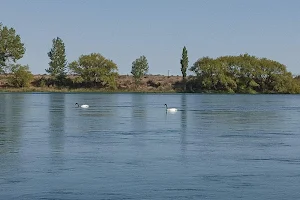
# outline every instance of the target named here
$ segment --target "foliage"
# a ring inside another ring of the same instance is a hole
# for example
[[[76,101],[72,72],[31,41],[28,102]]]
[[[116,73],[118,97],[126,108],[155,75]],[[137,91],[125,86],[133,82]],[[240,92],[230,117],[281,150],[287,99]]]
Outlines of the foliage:
[[[116,64],[111,60],[105,58],[105,57],[98,53],[93,53],[89,55],[81,55],[78,60],[79,61],[74,61],[69,64],[68,67],[71,73],[80,77],[85,86],[108,86],[112,88],[116,88],[116,78],[118,74],[117,72],[118,68]],[[77,79],[77,81],[80,80],[80,79]]]
[[[9,78],[9,83],[15,87],[28,87],[33,79],[34,78],[33,74],[29,71],[29,69],[28,65],[23,66],[19,64],[13,64],[15,65],[11,65],[11,75]]]
[[[186,78],[186,74],[188,73],[186,73],[188,66],[188,61],[189,63],[188,59],[188,55],[187,52],[188,54],[186,47],[184,46],[182,53],[182,57],[180,61],[181,66],[181,70],[183,78],[184,79]]]
[[[36,81],[36,85],[39,87],[45,87],[47,84],[47,80],[44,76],[42,77]]]
[[[58,84],[62,84],[65,78],[66,72],[67,61],[66,59],[65,46],[61,38],[57,37],[52,40],[52,47],[50,51],[48,52],[48,56],[50,60],[48,69],[45,69],[46,72],[50,74],[50,75]]]
[[[149,68],[148,62],[146,57],[143,55],[132,62],[132,67],[131,74],[133,75],[134,79],[137,84],[140,83],[142,77],[148,72]]]
[[[236,56],[224,56],[213,59],[208,57],[204,57],[196,61],[190,69],[192,71],[197,75],[197,88],[203,91],[217,91],[241,93],[298,93],[300,90],[299,86],[290,73],[286,71],[286,66],[278,62],[264,58],[259,58],[246,54]]]
[[[16,35],[16,33],[15,29],[4,26],[0,23],[0,73],[4,73],[5,71],[5,66],[7,66],[9,61],[15,62],[23,57],[25,50],[24,44],[21,41],[20,35]]]

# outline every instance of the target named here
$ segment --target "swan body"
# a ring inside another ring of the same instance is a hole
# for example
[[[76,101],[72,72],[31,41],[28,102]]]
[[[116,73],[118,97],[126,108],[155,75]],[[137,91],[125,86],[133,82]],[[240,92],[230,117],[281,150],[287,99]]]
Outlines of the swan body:
[[[77,103],[74,104],[78,106],[76,107],[87,108],[89,107],[89,105],[83,104],[84,105],[80,105]]]
[[[166,111],[173,112],[177,112],[177,108],[168,108],[167,104],[165,104],[166,108]]]

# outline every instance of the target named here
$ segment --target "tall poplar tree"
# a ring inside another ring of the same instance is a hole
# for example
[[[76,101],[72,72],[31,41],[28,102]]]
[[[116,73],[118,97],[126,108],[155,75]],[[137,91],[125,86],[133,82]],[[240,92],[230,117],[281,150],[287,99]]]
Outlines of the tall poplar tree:
[[[187,52],[188,54],[186,47],[184,46],[182,53],[182,59],[180,60],[181,66],[181,70],[184,81],[186,78],[186,73],[188,66],[188,56]]]
[[[188,53],[186,47],[184,46],[182,53],[182,59],[180,60],[181,66],[181,70],[183,78],[183,88],[185,92],[186,90],[186,77],[187,73],[186,73],[188,66]]]

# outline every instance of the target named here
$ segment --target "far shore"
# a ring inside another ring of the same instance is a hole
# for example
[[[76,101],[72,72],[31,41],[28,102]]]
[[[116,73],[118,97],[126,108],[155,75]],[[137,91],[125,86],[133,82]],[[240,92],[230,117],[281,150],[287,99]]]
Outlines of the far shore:
[[[42,86],[36,86],[35,82],[42,77],[49,78],[49,75],[34,75],[34,80],[29,87],[18,88],[9,86],[7,81],[7,77],[4,75],[0,75],[0,92],[98,92],[121,93],[176,93],[181,92],[181,85],[182,77],[178,75],[176,76],[152,75],[145,75],[141,81],[138,85],[135,83],[132,75],[119,75],[116,81],[116,88],[112,89],[108,88],[93,87],[83,88],[85,87],[73,88],[64,87],[46,86],[48,85]]]
[[[162,94],[163,93],[167,94],[169,93],[173,94],[178,93],[188,93],[211,94],[286,94],[284,93],[236,93],[221,91],[195,91],[195,88],[191,88],[187,85],[185,91],[184,88],[183,80],[182,76],[176,75],[172,75],[168,76],[164,75],[146,75],[142,78],[140,83],[137,86],[132,75],[119,75],[116,79],[116,87],[112,89],[107,87],[72,87],[74,88],[66,87],[59,87],[48,85],[38,86],[37,82],[43,78],[49,79],[49,75],[34,75],[34,79],[31,83],[29,87],[13,87],[8,84],[7,78],[8,76],[4,75],[0,75],[0,93],[9,92],[48,93],[158,93]],[[186,80],[193,80],[194,76],[189,76]],[[72,76],[68,76],[69,78],[73,78]]]

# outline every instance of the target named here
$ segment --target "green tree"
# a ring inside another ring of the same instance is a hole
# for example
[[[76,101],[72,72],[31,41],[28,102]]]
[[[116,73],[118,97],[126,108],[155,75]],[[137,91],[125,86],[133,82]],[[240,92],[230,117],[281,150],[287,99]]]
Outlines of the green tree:
[[[12,66],[11,64],[11,75],[8,80],[10,84],[14,86],[15,87],[26,87],[30,86],[30,84],[34,77],[32,73],[29,70],[29,69],[28,65],[13,64]]]
[[[199,82],[200,82],[201,88],[203,90],[212,91],[210,90],[218,91],[222,91],[233,92],[236,87],[236,83],[228,73],[226,64],[225,64],[219,60],[210,58],[208,57],[204,57],[195,62],[195,64],[189,69],[197,74]]]
[[[299,93],[300,90],[299,85],[289,71],[287,73],[286,66],[278,62],[264,58],[259,58],[245,54],[237,56],[223,56],[215,59],[204,57],[196,61],[190,70],[196,73],[197,77],[193,84],[196,89],[207,91],[218,91],[242,93]]]
[[[23,57],[24,54],[26,49],[25,49],[24,45],[21,41],[21,39],[19,35],[17,35],[15,29],[4,26],[0,22],[0,73],[1,73],[5,72],[5,68],[8,64],[9,61],[15,62]]]
[[[98,53],[93,53],[89,55],[81,55],[78,60],[79,61],[74,61],[69,64],[68,67],[71,73],[75,75],[80,76],[83,83],[87,86],[98,86],[96,85],[105,86],[103,87],[108,86],[112,88],[116,88],[116,78],[118,75],[117,70],[118,72],[118,68],[116,64],[111,60],[105,58],[105,57]]]
[[[65,50],[65,46],[61,38],[57,37],[52,40],[52,47],[50,51],[48,52],[48,56],[50,60],[48,69],[45,69],[46,72],[50,74],[51,78],[53,79],[60,84],[62,84],[64,77],[65,79],[67,63]]]
[[[180,61],[181,66],[181,70],[183,78],[184,81],[186,78],[187,73],[186,73],[188,66],[188,61],[189,63],[188,58],[188,53],[186,47],[184,46],[182,53],[182,57]]]
[[[132,68],[131,73],[133,76],[136,83],[136,84],[140,83],[142,77],[148,72],[149,68],[148,62],[146,57],[143,55],[132,62]]]

